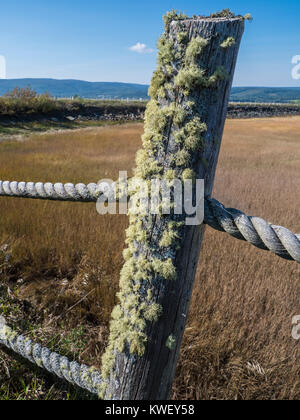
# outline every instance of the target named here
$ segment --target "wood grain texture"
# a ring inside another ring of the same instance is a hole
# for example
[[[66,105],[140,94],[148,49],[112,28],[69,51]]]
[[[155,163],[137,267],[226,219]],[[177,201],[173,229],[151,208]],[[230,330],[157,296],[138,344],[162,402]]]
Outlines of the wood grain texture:
[[[106,397],[118,400],[157,400],[168,399],[171,390],[181,343],[185,328],[194,280],[199,258],[205,227],[201,226],[185,226],[179,249],[172,257],[178,275],[176,280],[157,284],[155,300],[163,307],[163,313],[157,322],[149,323],[147,330],[148,341],[145,354],[141,357],[132,355],[127,351],[117,354],[114,373],[111,377],[106,393]],[[221,65],[229,75],[228,79],[220,80],[213,89],[209,88],[203,88],[195,89],[188,97],[181,95],[176,99],[181,105],[190,100],[195,101],[197,114],[207,126],[203,150],[200,156],[191,163],[191,168],[196,172],[198,179],[205,179],[205,195],[210,198],[212,190],[227,110],[228,101],[231,88],[240,43],[244,29],[244,20],[240,18],[199,18],[177,21],[173,21],[170,26],[169,37],[174,40],[179,32],[187,31],[189,40],[200,36],[208,40],[209,44],[197,63],[201,69],[206,69],[207,75],[212,75]],[[163,221],[157,217],[152,228],[152,241],[158,241],[159,234],[164,227]],[[175,140],[172,133],[175,128],[172,124],[169,130],[169,138],[167,154],[171,155],[175,149]],[[236,42],[231,48],[220,48],[220,43],[229,37],[233,37]],[[165,171],[168,171],[168,156],[158,156],[157,160],[164,165]],[[172,350],[165,345],[170,336],[174,337],[176,341]],[[169,105],[172,101],[160,100],[160,106]]]

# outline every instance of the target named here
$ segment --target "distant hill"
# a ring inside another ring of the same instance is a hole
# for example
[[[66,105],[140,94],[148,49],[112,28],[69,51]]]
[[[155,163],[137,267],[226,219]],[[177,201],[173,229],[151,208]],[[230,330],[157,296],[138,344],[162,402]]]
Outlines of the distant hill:
[[[289,102],[297,100],[300,101],[300,87],[281,88],[259,87],[233,87],[231,95],[231,101],[236,102],[266,102],[270,103],[277,102]]]
[[[71,97],[75,95],[86,98],[120,99],[147,98],[148,86],[146,85],[124,83],[112,82],[89,82],[77,80],[38,79],[31,79],[0,79],[0,97],[8,91],[16,87],[25,88],[29,86],[39,94],[47,92],[53,96],[60,98]]]
[[[148,85],[111,82],[89,82],[77,80],[37,79],[0,79],[0,96],[17,86],[21,88],[30,86],[38,93],[48,92],[53,96],[58,98],[67,97],[71,97],[75,95],[86,98],[119,99],[139,99],[137,98],[147,99]],[[300,87],[290,88],[249,87],[233,87],[231,97],[231,101],[236,102],[288,102],[297,100],[300,101]]]

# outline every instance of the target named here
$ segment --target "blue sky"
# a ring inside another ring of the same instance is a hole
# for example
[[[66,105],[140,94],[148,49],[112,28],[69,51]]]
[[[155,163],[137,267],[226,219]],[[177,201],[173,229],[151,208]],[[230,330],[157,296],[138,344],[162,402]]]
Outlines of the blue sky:
[[[251,13],[255,21],[247,23],[239,57],[234,84],[238,86],[300,86],[300,80],[293,80],[291,75],[292,67],[292,57],[300,54],[300,33],[299,29],[300,7],[300,0],[254,0],[250,1],[224,0],[199,1],[185,0],[170,1],[160,0],[143,1],[105,0],[59,0],[46,1],[28,0],[11,0],[1,4],[0,47],[0,55],[5,56],[7,64],[7,78],[42,77],[79,79],[93,81],[115,81],[139,83],[149,83],[156,61],[156,41],[163,29],[161,16],[168,10],[175,9],[190,14],[206,14],[229,7],[235,12],[240,14]],[[129,49],[139,43],[147,46],[139,45],[133,51]],[[145,49],[142,53],[137,51]]]

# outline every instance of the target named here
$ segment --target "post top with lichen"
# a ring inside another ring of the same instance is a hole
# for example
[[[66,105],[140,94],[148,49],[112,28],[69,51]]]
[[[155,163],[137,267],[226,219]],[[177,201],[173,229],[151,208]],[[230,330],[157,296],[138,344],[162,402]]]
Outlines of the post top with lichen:
[[[190,17],[182,13],[179,13],[174,10],[167,12],[164,18],[165,25],[180,21],[184,22],[197,21],[219,22],[226,21],[239,21],[252,20],[252,17],[250,13],[243,15],[237,15],[228,9],[223,10],[212,14],[208,16],[202,15],[194,15]]]

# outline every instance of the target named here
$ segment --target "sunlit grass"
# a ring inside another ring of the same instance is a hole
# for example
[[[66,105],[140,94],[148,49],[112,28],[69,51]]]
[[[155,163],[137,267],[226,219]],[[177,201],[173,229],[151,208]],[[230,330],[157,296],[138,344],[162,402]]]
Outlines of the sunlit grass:
[[[285,261],[208,228],[205,239],[197,274],[191,309],[173,391],[173,399],[300,399],[299,343],[291,338],[292,316],[300,314],[299,293],[299,264]],[[29,316],[33,336],[39,340],[82,361],[99,367],[107,336],[110,312],[115,302],[120,269],[123,263],[122,252],[127,218],[123,216],[99,216],[93,204],[43,202],[6,198],[0,198],[0,248],[7,243],[7,250],[0,255],[1,281],[20,302],[10,304],[20,306],[22,311],[11,315],[11,307],[2,306],[21,331],[26,326],[17,320]],[[256,215],[299,232],[300,178],[300,117],[251,120],[228,120],[213,195],[227,206],[240,208],[250,215]],[[0,179],[51,182],[96,182],[103,178],[116,179],[119,170],[131,170],[134,165],[134,156],[141,143],[142,124],[132,124],[119,127],[95,128],[57,134],[34,135],[24,142],[5,142],[0,144]],[[26,396],[26,386],[34,390],[35,375],[20,366],[12,368],[11,359],[5,361],[7,368],[19,373],[25,382],[8,393],[6,384],[10,384],[0,355],[0,397],[15,399]],[[27,399],[46,399],[47,391],[39,395],[33,391],[27,393]],[[54,398],[69,399],[71,395],[61,390]],[[23,309],[24,301],[29,302],[29,307]],[[5,255],[11,255],[7,261],[3,260]],[[74,329],[82,332],[73,334]]]

